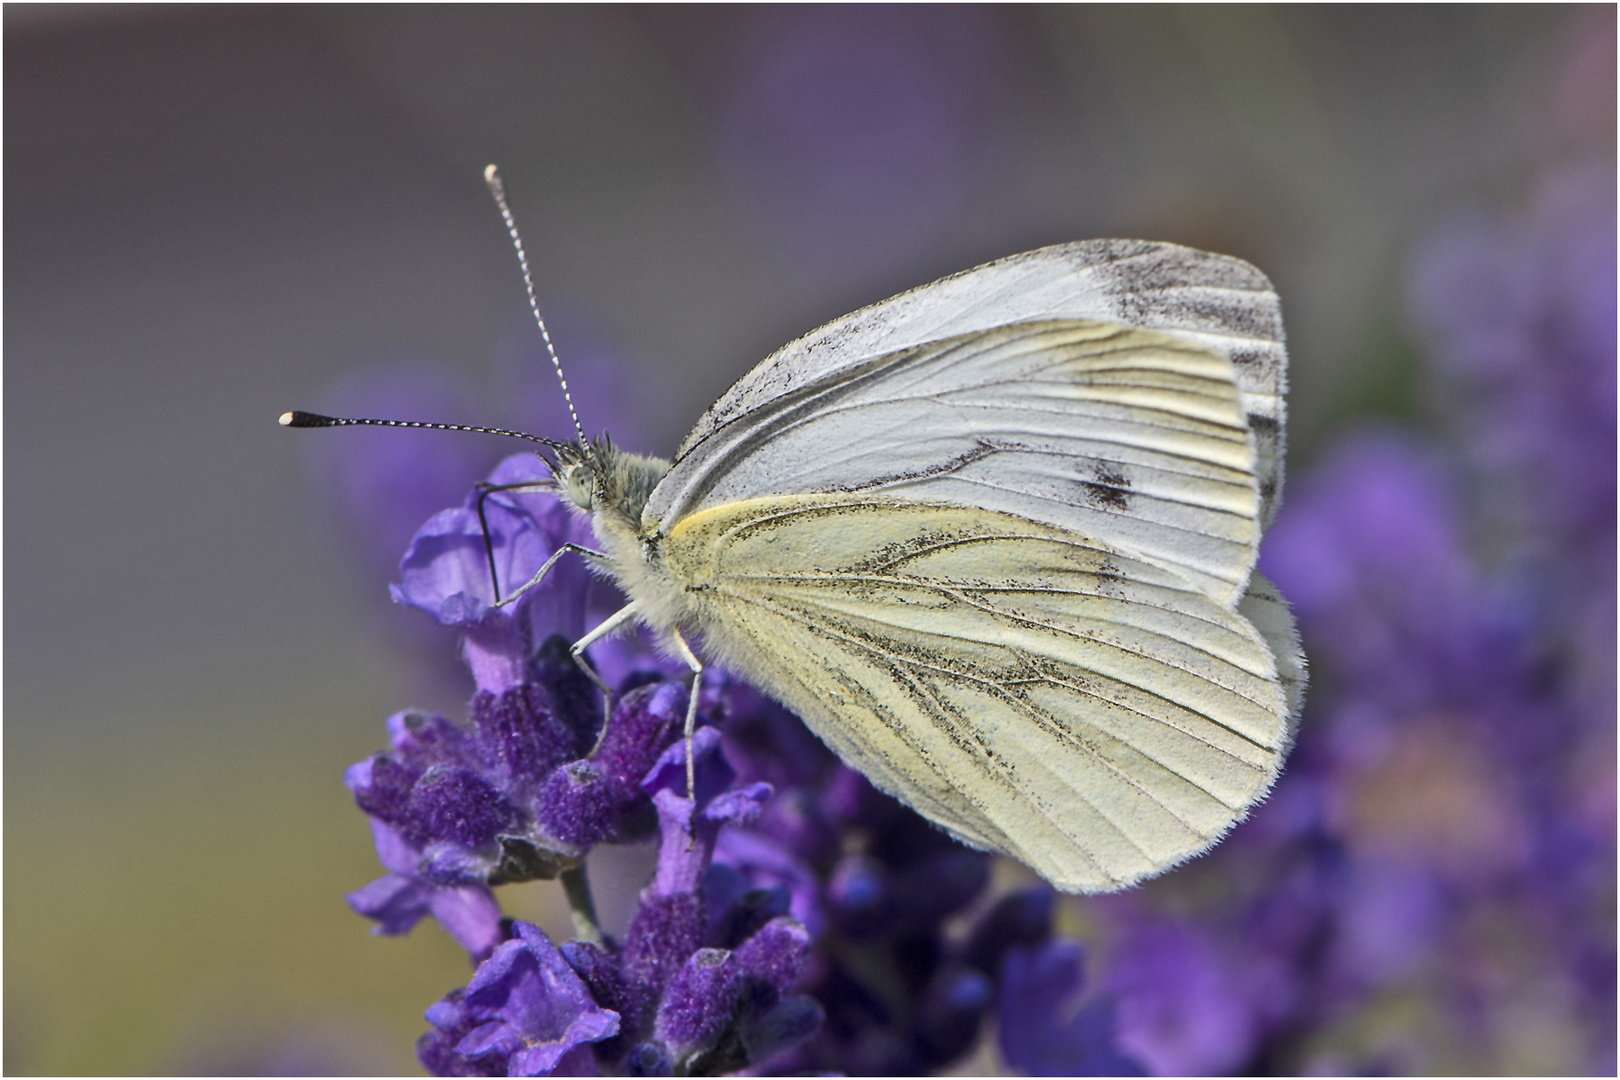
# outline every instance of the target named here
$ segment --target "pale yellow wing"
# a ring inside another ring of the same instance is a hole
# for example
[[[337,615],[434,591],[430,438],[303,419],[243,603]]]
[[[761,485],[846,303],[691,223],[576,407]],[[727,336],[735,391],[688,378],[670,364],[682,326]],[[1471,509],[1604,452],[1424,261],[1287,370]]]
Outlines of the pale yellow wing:
[[[744,500],[683,519],[663,542],[664,565],[686,589],[688,619],[701,625],[708,647],[795,711],[850,765],[966,842],[1012,854],[1065,891],[1106,891],[1149,877],[1208,847],[1268,789],[1280,768],[1289,730],[1289,709],[1271,647],[1250,622],[1171,570],[1077,535],[1011,515],[969,507],[832,494]]]

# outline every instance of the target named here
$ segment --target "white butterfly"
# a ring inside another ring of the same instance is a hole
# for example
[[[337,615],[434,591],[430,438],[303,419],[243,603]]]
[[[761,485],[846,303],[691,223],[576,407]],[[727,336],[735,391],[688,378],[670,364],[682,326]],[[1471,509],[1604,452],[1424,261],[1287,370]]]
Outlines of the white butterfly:
[[[576,651],[634,619],[651,626],[701,673],[682,633],[700,633],[705,650],[795,711],[848,764],[969,845],[1009,853],[1065,891],[1110,891],[1144,879],[1208,848],[1269,789],[1284,763],[1303,686],[1303,661],[1287,605],[1253,567],[1280,490],[1286,357],[1277,298],[1263,274],[1241,261],[1163,243],[1093,241],[1043,248],[954,275],[841,318],[785,346],[741,379],[700,419],[672,462],[625,454],[606,442],[563,449],[557,470],[560,489],[587,511],[606,551],[595,558],[632,602],[577,645]]]
[[[1089,241],[1036,250],[974,268],[853,313],[788,344],[738,381],[702,416],[672,462],[627,454],[605,441],[554,445],[559,490],[589,514],[605,552],[582,552],[623,587],[632,602],[573,646],[577,657],[591,643],[637,620],[657,631],[697,674],[703,667],[683,635],[792,709],[851,766],[968,844],[1021,859],[1061,890],[1094,892],[1128,887],[1210,847],[1267,792],[1282,768],[1304,687],[1304,661],[1285,601],[1254,569],[1262,528],[1273,518],[1283,469],[1285,354],[1277,295],[1247,262],[1157,242]],[[456,427],[286,414],[288,425]],[[492,168],[486,176],[515,232]]]

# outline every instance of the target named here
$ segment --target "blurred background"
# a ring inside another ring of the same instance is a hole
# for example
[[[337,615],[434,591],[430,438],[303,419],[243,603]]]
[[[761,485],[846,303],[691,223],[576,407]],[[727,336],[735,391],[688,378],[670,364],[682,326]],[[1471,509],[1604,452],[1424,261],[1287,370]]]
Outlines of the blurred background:
[[[1244,257],[1268,272],[1284,302],[1291,356],[1290,493],[1266,563],[1298,605],[1316,676],[1297,763],[1242,841],[1121,900],[1070,902],[1064,924],[1094,948],[1098,985],[1121,998],[1122,1039],[1155,1071],[1613,1072],[1614,1066],[1614,11],[1613,7],[144,7],[8,5],[5,15],[5,1071],[9,1073],[412,1072],[422,1009],[468,976],[464,956],[436,927],[375,939],[341,897],[378,874],[366,824],[340,782],[343,768],[384,744],[383,718],[409,703],[459,715],[467,692],[446,637],[385,590],[413,528],[512,449],[464,436],[280,430],[274,417],[289,407],[512,426],[566,438],[567,428],[481,168],[500,163],[585,424],[634,450],[668,454],[703,408],[761,356],[829,318],[944,274],[1048,243],[1110,235],[1175,241]],[[368,465],[378,455],[415,455],[420,481],[396,493]],[[530,885],[510,907],[566,928],[549,895]]]

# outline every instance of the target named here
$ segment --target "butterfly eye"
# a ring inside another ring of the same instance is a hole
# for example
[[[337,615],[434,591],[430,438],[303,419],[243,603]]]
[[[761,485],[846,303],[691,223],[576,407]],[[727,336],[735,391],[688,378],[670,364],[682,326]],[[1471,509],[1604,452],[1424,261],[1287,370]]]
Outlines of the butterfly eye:
[[[559,477],[559,485],[565,497],[577,506],[588,511],[592,509],[595,499],[597,483],[596,472],[588,460],[563,463]]]

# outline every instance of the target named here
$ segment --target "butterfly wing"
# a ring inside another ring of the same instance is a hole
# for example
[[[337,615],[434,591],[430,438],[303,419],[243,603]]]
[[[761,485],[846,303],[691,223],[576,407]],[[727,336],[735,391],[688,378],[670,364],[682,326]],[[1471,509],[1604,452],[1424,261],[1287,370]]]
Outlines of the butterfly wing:
[[[1107,891],[1148,877],[1208,847],[1267,790],[1279,771],[1289,735],[1289,708],[1271,647],[1249,621],[1169,569],[1081,536],[990,510],[868,497],[809,495],[746,500],[703,511],[680,522],[663,542],[668,567],[686,586],[707,645],[795,711],[851,766],[969,844],[1007,852],[1067,891]]]
[[[860,493],[986,507],[1050,524],[1172,567],[1225,606],[1236,604],[1252,571],[1260,532],[1260,488],[1253,440],[1231,362],[1218,353],[1157,332],[1087,321],[1065,320],[1016,324],[939,340],[845,364],[765,400],[691,444],[651,496],[643,518],[644,533],[666,530],[692,514],[746,499],[804,493]]]
[[[1123,240],[1091,240],[1048,247],[998,260],[948,277],[846,315],[784,346],[745,375],[706,412],[681,448],[682,458],[720,429],[781,396],[882,355],[1015,323],[1061,319],[1098,321],[1155,330],[1221,355],[1232,364],[1246,424],[1254,435],[1262,524],[1270,524],[1280,492],[1285,424],[1286,355],[1279,301],[1264,273],[1242,260],[1164,243]]]

